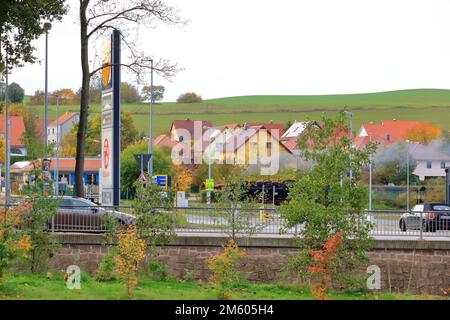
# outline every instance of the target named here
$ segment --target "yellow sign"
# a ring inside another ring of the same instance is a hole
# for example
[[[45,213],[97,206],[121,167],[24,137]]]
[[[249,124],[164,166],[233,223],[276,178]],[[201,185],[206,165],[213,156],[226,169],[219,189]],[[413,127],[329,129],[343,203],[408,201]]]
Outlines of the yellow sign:
[[[102,55],[102,66],[104,67],[101,72],[103,89],[105,90],[110,88],[111,74],[111,41],[107,38],[104,42],[103,46]]]
[[[206,179],[205,186],[205,190],[208,191],[214,191],[214,179]]]

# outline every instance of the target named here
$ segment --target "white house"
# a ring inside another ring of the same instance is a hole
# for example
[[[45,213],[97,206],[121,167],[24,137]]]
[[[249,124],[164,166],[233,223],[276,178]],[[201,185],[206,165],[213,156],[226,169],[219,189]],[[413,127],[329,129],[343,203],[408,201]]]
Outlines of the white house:
[[[417,143],[413,144],[409,147],[411,158],[415,160],[416,164],[416,168],[413,173],[414,175],[418,176],[420,180],[424,180],[428,178],[445,177],[445,168],[448,167],[450,168],[450,156],[444,153],[437,150],[434,147],[423,145]]]
[[[61,144],[63,138],[71,129],[75,123],[79,122],[79,115],[74,112],[67,112],[59,117],[59,143]],[[57,139],[57,121],[55,120],[50,122],[48,127],[47,138],[48,144],[56,143]]]

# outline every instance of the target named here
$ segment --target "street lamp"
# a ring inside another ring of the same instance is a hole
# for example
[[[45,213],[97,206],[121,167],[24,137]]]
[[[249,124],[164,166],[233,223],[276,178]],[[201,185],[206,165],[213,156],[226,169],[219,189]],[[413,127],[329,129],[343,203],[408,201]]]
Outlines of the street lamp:
[[[350,161],[352,157],[351,156],[352,140],[353,122],[353,113],[348,111],[344,111],[344,114],[349,116],[350,118],[349,138],[350,140]],[[350,164],[350,169],[349,176],[351,180],[353,176],[351,166]]]
[[[9,139],[10,130],[9,104],[8,87],[9,86],[8,79],[8,72],[9,74],[8,65],[8,55],[6,51],[6,59],[5,68],[6,72],[5,77],[5,86],[6,84],[5,93],[5,125],[6,129],[5,136],[5,147],[6,151],[5,160],[6,164],[5,165],[5,193],[6,200],[5,202],[8,206],[10,202],[10,194],[11,190],[10,189],[11,185],[10,180],[10,137]],[[1,179],[0,181],[0,190],[1,188]]]
[[[410,168],[409,169],[410,164],[410,148],[409,146],[411,141],[407,140],[405,141],[407,144],[407,180],[407,211],[409,211],[410,207],[410,172],[409,174]],[[411,154],[417,148],[418,144],[417,143],[411,151]]]
[[[48,32],[51,30],[52,26],[50,22],[45,22],[43,28],[44,26],[45,34],[45,85],[44,106],[45,109],[44,114],[44,127],[45,131],[44,140],[45,138],[44,145],[45,149],[44,153],[44,157],[45,159],[47,155],[48,143]]]
[[[148,167],[149,177],[150,181],[152,181],[153,171],[153,116],[154,98],[153,89],[154,91],[153,84],[153,59],[150,60],[151,64],[151,73],[150,94],[150,113],[149,134],[149,144],[148,148],[149,152],[149,160]]]

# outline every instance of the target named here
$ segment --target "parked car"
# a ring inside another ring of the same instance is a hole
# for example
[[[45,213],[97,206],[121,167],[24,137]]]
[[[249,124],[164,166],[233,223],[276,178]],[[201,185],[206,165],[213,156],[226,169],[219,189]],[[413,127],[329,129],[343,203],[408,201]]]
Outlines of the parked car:
[[[420,230],[421,227],[423,231],[428,232],[434,232],[440,229],[450,229],[450,205],[441,203],[426,203],[415,205],[411,211],[403,214],[402,215],[399,221],[399,227],[404,233],[409,229]]]
[[[101,232],[106,230],[106,217],[111,217],[120,224],[124,225],[135,224],[136,219],[133,215],[117,211],[113,209],[102,207],[87,199],[75,197],[64,196],[55,199],[58,203],[57,213],[53,219],[48,224],[48,229],[56,231],[74,231]]]

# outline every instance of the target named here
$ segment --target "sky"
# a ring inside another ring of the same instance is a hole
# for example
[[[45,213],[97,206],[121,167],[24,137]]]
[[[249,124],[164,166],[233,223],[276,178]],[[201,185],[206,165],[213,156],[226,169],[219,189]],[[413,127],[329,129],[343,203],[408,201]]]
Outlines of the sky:
[[[175,101],[179,94],[194,91],[206,99],[230,96],[253,95],[288,95],[356,93],[415,88],[450,88],[450,1],[446,0],[202,0],[166,0],[167,4],[179,8],[181,16],[190,21],[185,27],[158,25],[151,29],[141,28],[138,35],[141,49],[156,58],[165,58],[177,63],[184,69],[170,82],[156,75],[154,85],[164,85],[166,89],[164,101]],[[70,12],[61,22],[55,22],[49,36],[49,91],[64,88],[79,89],[81,82],[79,28],[77,21],[78,0],[69,0]],[[37,56],[43,63],[15,69],[10,77],[10,82],[18,82],[29,95],[44,87],[44,72],[45,40],[43,36],[35,42]],[[91,55],[100,54],[102,46],[91,45]],[[123,80],[133,82],[135,78],[123,73]]]

